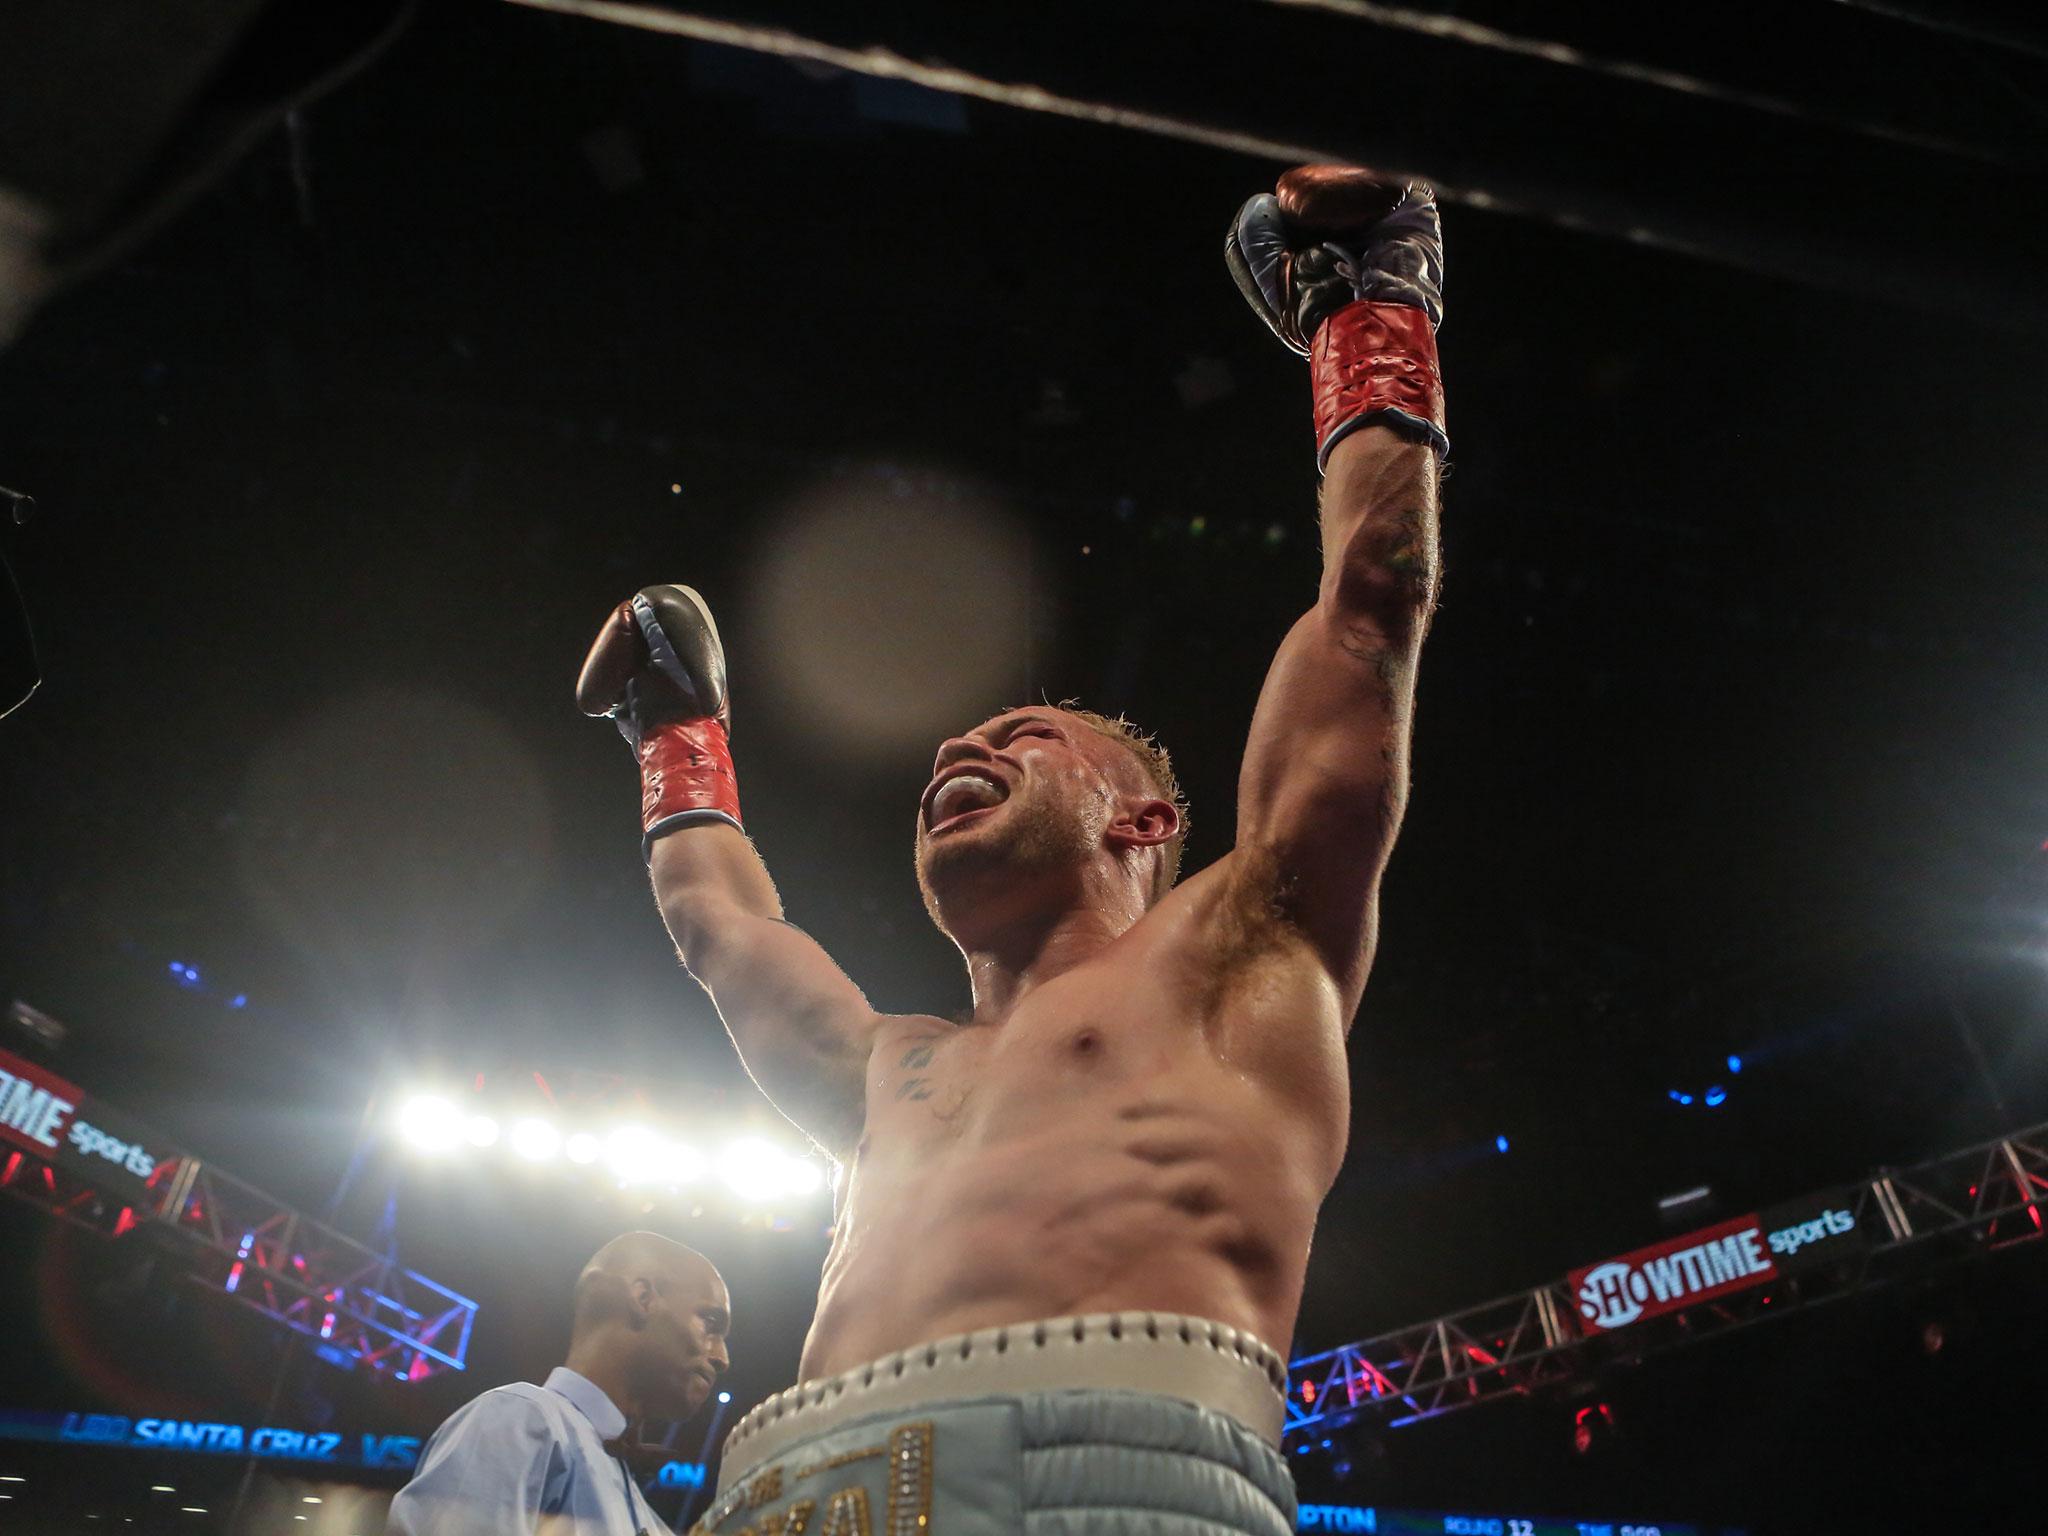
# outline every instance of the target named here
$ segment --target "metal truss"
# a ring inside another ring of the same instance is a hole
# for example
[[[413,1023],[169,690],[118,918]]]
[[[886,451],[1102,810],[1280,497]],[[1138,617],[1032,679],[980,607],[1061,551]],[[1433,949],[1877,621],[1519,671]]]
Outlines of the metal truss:
[[[134,1209],[96,1184],[88,1183],[60,1166],[12,1149],[0,1156],[0,1190],[57,1218],[108,1236],[116,1236],[136,1226]]]
[[[1527,1391],[1574,1374],[1567,1354],[1578,1344],[1565,1287],[1559,1283],[1512,1295],[1375,1338],[1297,1360],[1291,1365],[1285,1434],[1324,1431],[1371,1414],[1400,1424],[1442,1414],[1495,1396]]]
[[[186,1255],[190,1278],[300,1334],[320,1340],[328,1358],[349,1367],[365,1366],[408,1381],[463,1368],[478,1304],[321,1224],[195,1157],[161,1159],[140,1200],[126,1201],[52,1163],[17,1151],[0,1158],[0,1189],[58,1217],[114,1238],[139,1229],[162,1234]]]
[[[1569,1288],[1563,1280],[1292,1362],[1285,1436],[1323,1435],[1360,1419],[1395,1427],[1566,1382],[1597,1366],[1634,1363],[1654,1353],[1882,1286],[1899,1278],[2043,1237],[2043,1205],[2048,1203],[2048,1123],[1897,1171],[1883,1169],[1845,1194],[1866,1244],[1852,1260],[1777,1278],[1768,1284],[1696,1305],[1617,1331],[1592,1335],[1582,1332]]]
[[[197,1244],[192,1277],[293,1330],[317,1338],[354,1362],[412,1381],[464,1365],[476,1303],[272,1199],[251,1186],[195,1159],[186,1159],[160,1199],[153,1217]]]

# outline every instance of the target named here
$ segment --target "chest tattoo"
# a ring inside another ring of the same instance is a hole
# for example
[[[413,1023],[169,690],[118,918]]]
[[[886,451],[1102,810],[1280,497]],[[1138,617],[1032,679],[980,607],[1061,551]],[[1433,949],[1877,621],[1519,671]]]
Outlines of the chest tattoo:
[[[930,1079],[920,1076],[905,1077],[896,1089],[895,1098],[899,1101],[913,1101],[929,1099],[933,1092]],[[935,1045],[922,1042],[907,1049],[899,1060],[899,1067],[908,1071],[916,1071],[929,1067],[935,1056]]]

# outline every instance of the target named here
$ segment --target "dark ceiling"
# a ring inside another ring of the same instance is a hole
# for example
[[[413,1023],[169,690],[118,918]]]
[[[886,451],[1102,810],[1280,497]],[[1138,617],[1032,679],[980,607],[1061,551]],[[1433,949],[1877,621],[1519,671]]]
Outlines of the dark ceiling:
[[[885,1008],[949,1009],[965,996],[956,958],[925,921],[908,868],[909,823],[935,739],[822,728],[787,685],[760,586],[800,533],[793,507],[857,507],[893,540],[818,602],[869,617],[843,634],[852,718],[889,719],[937,685],[905,637],[972,623],[903,534],[977,505],[1016,536],[970,717],[1042,693],[1127,712],[1171,746],[1195,805],[1194,866],[1225,851],[1237,754],[1266,660],[1314,589],[1314,481],[1302,370],[1243,310],[1218,261],[1222,223],[1273,162],[481,0],[431,8],[376,66],[260,143],[234,173],[118,266],[66,293],[0,361],[0,478],[41,498],[10,550],[38,622],[47,682],[0,730],[5,988],[73,1025],[65,1070],[229,1167],[319,1210],[348,1164],[368,1099],[426,1073],[621,1073],[666,1105],[750,1093],[646,898],[629,759],[611,729],[576,716],[568,685],[606,608],[647,581],[688,580],[718,605],[734,668],[737,754],[749,821],[792,909]],[[1708,1182],[1730,1212],[2048,1116],[2043,986],[2048,916],[2048,393],[2024,315],[1927,299],[1952,273],[1897,261],[1810,282],[1453,201],[1449,206],[1447,589],[1421,681],[1413,808],[1386,887],[1380,958],[1354,1037],[1354,1156],[1325,1212],[1298,1344],[1322,1347],[1486,1297],[1656,1236],[1655,1197]],[[365,1232],[394,1184],[408,1260],[486,1302],[474,1377],[546,1369],[558,1289],[621,1211],[409,1172],[376,1152],[339,1214]],[[1866,15],[1874,112],[2038,156],[2009,134],[2040,98],[1958,105],[1956,70],[2020,72],[1996,46],[1930,34],[1923,101],[1893,67],[1913,29]],[[743,1396],[791,1374],[819,1245],[693,1233],[740,1270]],[[1437,111],[1522,177],[1529,124],[1452,72]],[[1742,52],[1640,12],[1610,43],[1709,74]],[[1807,176],[1802,250],[1868,236]],[[1931,219],[1967,244],[1977,214],[1919,183],[1916,251]],[[1854,53],[1810,77],[1831,112],[1855,104]],[[1753,113],[1720,106],[1748,164],[1770,158]],[[1845,135],[1842,176],[1862,187],[1881,148]],[[1628,138],[1625,100],[1571,129]],[[1732,1092],[1713,1112],[1666,1096],[1720,1081]],[[204,990],[171,983],[171,958],[204,968]],[[1741,181],[1697,205],[1720,219]]]

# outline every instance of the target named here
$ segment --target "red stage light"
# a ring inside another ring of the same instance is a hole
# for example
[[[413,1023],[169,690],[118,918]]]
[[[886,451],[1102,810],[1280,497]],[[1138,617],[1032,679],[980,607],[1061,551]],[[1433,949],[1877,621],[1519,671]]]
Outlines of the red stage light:
[[[1615,1420],[1611,1409],[1605,1402],[1597,1402],[1575,1410],[1572,1435],[1572,1446],[1576,1455],[1589,1456],[1603,1440],[1612,1438],[1615,1432]]]

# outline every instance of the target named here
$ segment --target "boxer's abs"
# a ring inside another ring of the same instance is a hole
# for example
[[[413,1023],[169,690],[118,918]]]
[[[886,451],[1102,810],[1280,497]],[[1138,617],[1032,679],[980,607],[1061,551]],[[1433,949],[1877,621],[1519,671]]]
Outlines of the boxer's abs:
[[[1019,1041],[946,1040],[928,1056],[904,1041],[871,1088],[868,1133],[854,1161],[802,1366],[804,1380],[827,1376],[933,1338],[1037,1318],[1130,1309],[1179,1312],[1230,1323],[1284,1348],[1293,1327],[1316,1210],[1341,1152],[1343,1104],[1330,1116],[1302,1115],[1251,1078],[1219,1061],[1191,1031],[1174,1038],[1085,1040],[1077,1062],[1065,1038],[1050,1052],[1016,1048]]]

